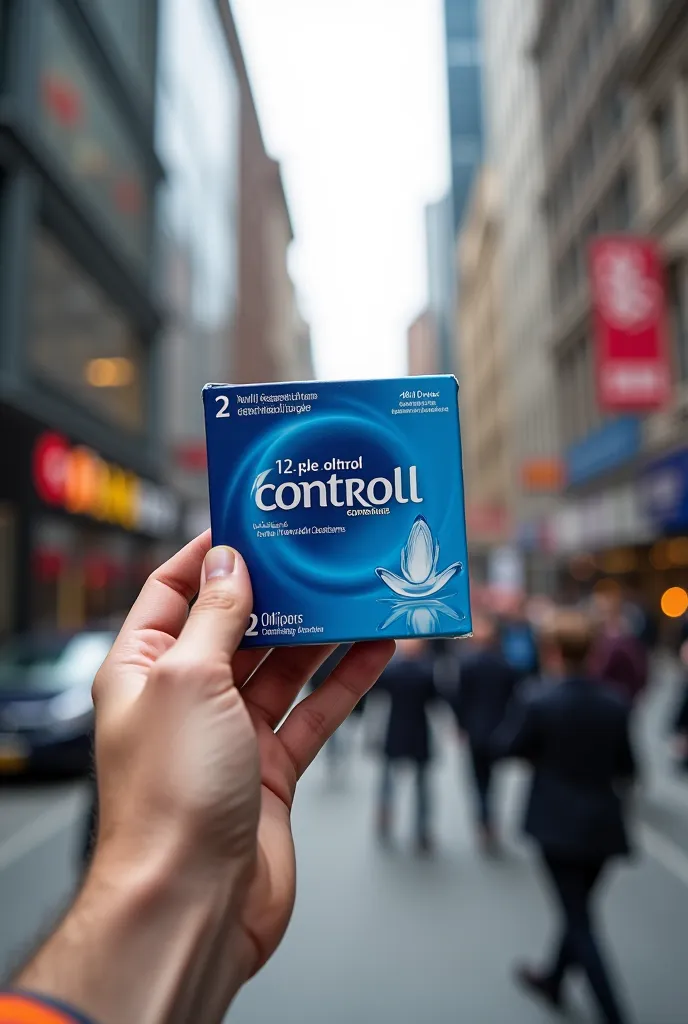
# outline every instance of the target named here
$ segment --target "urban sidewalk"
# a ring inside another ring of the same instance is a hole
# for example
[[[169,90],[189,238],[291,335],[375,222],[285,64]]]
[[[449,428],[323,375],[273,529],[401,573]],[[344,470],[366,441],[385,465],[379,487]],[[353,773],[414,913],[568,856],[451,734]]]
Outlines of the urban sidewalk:
[[[439,850],[434,860],[415,859],[410,843],[412,779],[405,779],[399,793],[398,841],[390,853],[378,849],[373,834],[376,764],[357,749],[344,784],[332,788],[323,757],[304,779],[293,811],[299,870],[299,891],[293,923],[275,959],[242,993],[229,1017],[230,1024],[262,1024],[279,1018],[281,1024],[352,1024],[420,1024],[538,1024],[554,1019],[512,986],[512,963],[523,959],[538,962],[554,930],[547,896],[539,881],[531,852],[518,837],[525,771],[513,767],[503,771],[500,801],[508,851],[503,859],[487,863],[477,854],[472,834],[463,751],[449,739],[449,722],[440,720],[442,751],[435,773]],[[685,1024],[688,987],[684,950],[688,902],[688,834],[683,842],[681,829],[688,829],[688,788],[669,776],[660,726],[666,719],[677,680],[672,667],[662,660],[646,707],[640,711],[643,757],[651,765],[639,804],[639,857],[611,873],[602,913],[611,959],[622,979],[635,1024]],[[582,982],[571,987],[574,1020],[582,1024],[596,1019]]]

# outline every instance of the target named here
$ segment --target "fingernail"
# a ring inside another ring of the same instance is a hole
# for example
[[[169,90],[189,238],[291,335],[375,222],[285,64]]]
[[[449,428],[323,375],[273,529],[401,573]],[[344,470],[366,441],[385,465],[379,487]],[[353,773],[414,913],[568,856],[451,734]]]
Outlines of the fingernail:
[[[218,546],[211,549],[207,554],[205,560],[205,572],[206,580],[221,578],[231,575],[234,570],[236,562],[235,550],[227,546]]]

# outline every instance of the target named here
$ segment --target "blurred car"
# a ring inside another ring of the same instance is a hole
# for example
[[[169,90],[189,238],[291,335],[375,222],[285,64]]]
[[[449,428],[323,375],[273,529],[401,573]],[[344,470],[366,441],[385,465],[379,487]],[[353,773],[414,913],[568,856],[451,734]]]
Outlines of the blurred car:
[[[94,714],[91,693],[92,682],[115,638],[115,632],[97,631],[74,634],[30,634],[19,638],[0,648],[0,776],[31,774],[51,775],[84,774],[90,769]]]

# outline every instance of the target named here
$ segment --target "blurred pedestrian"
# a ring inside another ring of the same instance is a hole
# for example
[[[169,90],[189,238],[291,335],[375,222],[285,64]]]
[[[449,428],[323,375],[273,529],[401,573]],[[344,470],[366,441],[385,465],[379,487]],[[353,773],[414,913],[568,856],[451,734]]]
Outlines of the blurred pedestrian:
[[[614,689],[631,704],[635,703],[647,686],[648,676],[648,652],[642,641],[633,633],[620,596],[611,592],[598,598],[596,605],[600,626],[591,653],[589,669],[591,674]]]
[[[594,632],[587,618],[578,611],[561,611],[553,629],[560,656],[562,682],[545,690],[516,710],[496,737],[495,750],[504,756],[523,758],[533,763],[533,775],[524,828],[540,848],[541,863],[557,901],[561,919],[561,939],[542,970],[518,967],[517,980],[529,991],[544,998],[553,1008],[563,1007],[563,982],[572,967],[583,968],[607,1024],[620,1024],[625,1020],[597,940],[591,909],[592,897],[611,858],[628,854],[629,848],[621,787],[635,779],[636,767],[629,734],[629,705],[616,694],[585,677]]]
[[[390,705],[384,745],[378,809],[378,836],[383,843],[389,842],[392,828],[395,769],[400,762],[410,762],[415,768],[416,804],[415,826],[417,847],[420,853],[432,852],[433,842],[430,824],[431,814],[431,801],[429,771],[431,755],[429,708],[437,696],[433,675],[433,667],[428,641],[421,639],[408,639],[397,641],[397,652],[379,680],[378,687],[389,693]]]
[[[536,677],[539,673],[538,645],[535,631],[527,615],[527,604],[525,595],[515,595],[511,600],[501,619],[499,629],[499,640],[504,657],[521,681]]]
[[[652,612],[641,591],[637,589],[628,589],[623,605],[624,612],[630,631],[643,645],[649,655],[657,648],[659,641],[659,625],[657,616]]]
[[[485,853],[496,853],[497,847],[491,800],[494,759],[492,746],[495,730],[503,721],[517,684],[517,674],[507,662],[499,648],[495,621],[484,614],[474,617],[471,650],[461,667],[458,691],[451,702],[460,731],[467,740],[475,794],[476,814],[481,845]]]
[[[672,724],[672,731],[674,738],[674,751],[678,767],[683,771],[688,772],[688,639],[682,645],[680,651],[680,660],[683,671],[683,678],[680,696]]]
[[[327,769],[330,784],[335,785],[343,781],[351,745],[351,738],[347,733],[348,722],[344,722],[332,735],[323,748],[323,755]],[[316,691],[330,676],[352,646],[351,644],[339,644],[313,675],[309,683],[310,692]],[[366,699],[362,698],[361,703]]]

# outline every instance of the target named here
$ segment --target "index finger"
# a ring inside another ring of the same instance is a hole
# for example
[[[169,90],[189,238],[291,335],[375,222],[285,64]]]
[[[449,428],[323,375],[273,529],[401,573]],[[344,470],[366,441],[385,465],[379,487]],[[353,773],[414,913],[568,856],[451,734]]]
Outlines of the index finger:
[[[322,685],[292,709],[276,735],[288,755],[298,780],[328,739],[347,718],[363,695],[373,686],[395,652],[395,641],[376,641],[355,643]]]
[[[149,576],[122,627],[121,634],[137,630],[153,629],[178,638],[188,616],[189,604],[198,593],[204,558],[211,546],[211,537],[209,529],[189,543]]]

